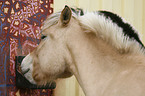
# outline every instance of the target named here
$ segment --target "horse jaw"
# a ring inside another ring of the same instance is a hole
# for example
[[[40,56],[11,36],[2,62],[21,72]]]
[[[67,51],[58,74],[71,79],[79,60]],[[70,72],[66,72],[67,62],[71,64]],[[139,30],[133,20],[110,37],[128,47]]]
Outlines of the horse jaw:
[[[33,68],[33,60],[31,56],[30,55],[29,53],[23,60],[21,64],[21,68],[22,72],[28,81],[33,84],[37,84],[36,83],[33,78],[32,76]]]

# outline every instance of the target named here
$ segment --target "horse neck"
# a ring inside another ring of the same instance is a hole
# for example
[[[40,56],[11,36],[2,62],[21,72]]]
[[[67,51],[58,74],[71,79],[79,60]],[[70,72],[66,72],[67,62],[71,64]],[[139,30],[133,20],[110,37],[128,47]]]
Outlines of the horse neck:
[[[127,54],[123,55],[121,54],[110,45],[109,45],[105,42],[93,34],[87,33],[83,34],[73,36],[75,37],[70,38],[70,41],[68,45],[70,50],[70,53],[73,59],[73,63],[71,65],[70,63],[70,68],[76,77],[79,83],[87,96],[96,96],[97,93],[99,95],[100,92],[100,95],[109,83],[115,74],[116,75],[119,70],[128,66],[130,66],[127,64],[131,64],[133,65],[136,61],[129,58],[132,58],[132,54]]]

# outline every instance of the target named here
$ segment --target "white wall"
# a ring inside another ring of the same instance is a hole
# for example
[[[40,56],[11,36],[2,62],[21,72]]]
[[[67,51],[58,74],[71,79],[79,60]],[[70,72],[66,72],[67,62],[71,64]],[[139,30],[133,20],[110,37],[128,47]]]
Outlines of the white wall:
[[[113,12],[118,14],[124,18],[125,18],[126,21],[130,22],[141,35],[142,33],[142,38],[145,45],[145,0],[54,0],[54,12],[55,12],[59,11],[63,9],[65,5],[68,5],[72,7],[74,6],[79,7],[85,9],[89,11],[104,10],[112,11]],[[58,83],[57,87],[57,91],[55,91],[55,96],[84,96],[83,93],[76,80],[75,77],[70,78],[65,80],[59,80]]]

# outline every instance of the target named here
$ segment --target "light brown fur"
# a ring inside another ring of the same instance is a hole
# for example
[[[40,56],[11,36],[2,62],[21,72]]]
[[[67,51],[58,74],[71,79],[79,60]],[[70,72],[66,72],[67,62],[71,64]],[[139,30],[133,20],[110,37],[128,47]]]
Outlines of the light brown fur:
[[[80,21],[74,18],[70,18],[70,21],[64,26],[60,20],[55,24],[45,29],[42,33],[43,34],[51,37],[42,40],[38,47],[30,54],[33,58],[33,71],[32,75],[36,83],[41,84],[46,84],[46,82],[49,82],[58,78],[65,77],[70,77],[73,73],[77,79],[83,90],[87,96],[145,96],[145,55],[143,54],[131,52],[129,51],[125,53],[120,53],[116,48],[106,41],[101,38],[90,30],[83,29],[80,25]]]

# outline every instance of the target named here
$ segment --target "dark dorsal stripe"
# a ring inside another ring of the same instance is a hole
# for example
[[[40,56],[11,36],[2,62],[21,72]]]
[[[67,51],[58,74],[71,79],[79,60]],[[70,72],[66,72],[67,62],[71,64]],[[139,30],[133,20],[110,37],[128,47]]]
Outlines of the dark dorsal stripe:
[[[140,44],[141,44],[142,47],[145,48],[138,35],[135,31],[135,29],[134,31],[130,24],[123,22],[123,20],[117,15],[113,13],[106,11],[98,11],[99,13],[99,15],[103,15],[104,16],[108,19],[111,19],[112,21],[113,22],[117,24],[117,25],[123,29],[124,35],[129,37],[130,38],[135,40]]]
[[[79,16],[83,16],[84,14],[83,10],[80,8],[75,8],[77,9],[71,8],[72,11]]]

